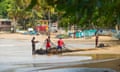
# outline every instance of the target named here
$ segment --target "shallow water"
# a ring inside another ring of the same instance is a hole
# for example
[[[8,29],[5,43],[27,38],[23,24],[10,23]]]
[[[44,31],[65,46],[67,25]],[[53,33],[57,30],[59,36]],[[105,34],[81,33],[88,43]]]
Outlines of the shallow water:
[[[26,40],[18,40],[4,39],[0,39],[0,72],[42,72],[43,69],[46,72],[50,71],[51,72],[59,72],[57,71],[61,72],[62,71],[67,72],[71,71],[74,72],[78,72],[84,70],[92,71],[97,70],[101,70],[101,71],[105,69],[99,69],[77,68],[68,68],[69,66],[73,65],[82,64],[83,64],[83,61],[95,59],[101,59],[116,58],[117,56],[117,58],[120,56],[111,55],[107,56],[109,55],[104,56],[106,55],[88,55],[70,56],[54,55],[36,55],[32,56],[31,53],[32,53],[31,50],[31,45],[30,41]],[[73,47],[77,46],[78,47],[82,44],[69,44],[67,45],[72,45]],[[83,48],[90,47],[90,45],[86,43],[87,44],[83,44]],[[66,68],[64,69],[58,69],[64,66],[67,66],[67,68]],[[38,44],[37,43],[37,48],[40,48],[40,46],[42,43]],[[108,69],[106,69],[111,71],[109,72],[112,72],[112,70]],[[50,68],[55,68],[51,70]],[[92,44],[91,48],[93,46]],[[82,72],[87,72],[85,71],[84,71]],[[50,70],[47,70],[48,69]]]
[[[25,70],[28,69],[28,70],[32,68],[31,67],[33,68],[32,69],[36,68],[40,66],[43,67],[45,67],[41,65],[42,64],[44,64],[46,67],[46,64],[53,63],[59,63],[74,62],[76,61],[89,60],[93,58],[89,56],[69,56],[53,55],[38,55],[32,56],[31,53],[32,55],[31,49],[31,45],[30,41],[26,40],[18,40],[4,39],[0,39],[0,72],[6,71],[8,72],[12,71],[10,72],[16,72],[20,70],[21,69]],[[32,66],[36,65],[37,64],[40,64],[40,65],[35,67]],[[41,43],[36,45],[38,46],[37,47],[39,48]]]
[[[104,68],[64,68],[60,69],[56,69],[46,70],[38,71],[41,72],[117,72],[115,70]]]
[[[120,58],[120,54],[69,54],[64,56],[91,56],[92,58],[92,60],[97,60],[106,59],[119,58]]]

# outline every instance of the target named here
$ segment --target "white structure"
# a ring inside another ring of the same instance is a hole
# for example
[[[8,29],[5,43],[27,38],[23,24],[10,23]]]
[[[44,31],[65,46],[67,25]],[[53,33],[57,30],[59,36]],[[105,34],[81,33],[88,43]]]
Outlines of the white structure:
[[[9,19],[0,19],[0,31],[10,31],[11,29],[11,25],[12,27],[11,22],[13,22]]]

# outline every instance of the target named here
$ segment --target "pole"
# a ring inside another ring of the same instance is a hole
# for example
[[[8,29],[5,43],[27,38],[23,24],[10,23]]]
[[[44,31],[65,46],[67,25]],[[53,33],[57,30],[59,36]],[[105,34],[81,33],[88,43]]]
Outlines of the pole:
[[[49,30],[48,28],[48,36],[50,36],[51,30],[51,25],[50,14],[50,9],[48,7],[48,12],[49,10],[48,15],[48,24],[49,22],[48,26]]]

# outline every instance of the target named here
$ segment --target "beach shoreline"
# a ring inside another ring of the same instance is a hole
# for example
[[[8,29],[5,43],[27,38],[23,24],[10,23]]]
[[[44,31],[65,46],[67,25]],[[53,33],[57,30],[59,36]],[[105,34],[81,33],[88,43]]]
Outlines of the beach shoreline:
[[[80,51],[68,53],[66,54],[120,54],[120,44],[119,46],[120,42],[119,40],[114,40],[112,37],[108,36],[100,36],[99,39],[99,43],[103,43],[108,45],[108,47],[98,48],[94,47],[96,48],[92,49],[89,50],[89,48],[81,49],[82,50]],[[26,35],[15,33],[11,34],[13,33],[3,33],[1,34],[0,35],[0,39],[10,39],[25,40],[31,40],[33,36],[37,37],[36,38],[36,40],[43,42],[44,42],[44,40],[48,37],[46,35]],[[90,42],[95,43],[95,37],[91,37],[90,39],[80,38],[74,38],[76,39],[72,38],[63,39],[67,45],[67,43],[71,43],[72,45],[72,43],[76,44],[87,43],[85,42],[89,43],[87,42],[92,43]],[[51,39],[52,42],[56,43],[58,39],[56,38],[54,37],[56,36],[52,36]],[[78,49],[79,49],[81,48],[73,48],[77,50]]]

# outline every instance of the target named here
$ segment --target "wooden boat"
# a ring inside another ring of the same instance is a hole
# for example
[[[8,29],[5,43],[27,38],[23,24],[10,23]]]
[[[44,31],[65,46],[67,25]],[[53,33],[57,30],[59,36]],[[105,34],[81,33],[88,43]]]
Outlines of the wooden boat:
[[[56,54],[68,52],[72,52],[73,51],[67,48],[63,48],[61,52],[61,50],[57,50],[57,48],[56,47],[52,47],[54,48],[50,48],[47,52],[46,50],[41,48],[36,50],[35,53],[36,54],[44,55],[45,54],[50,54],[48,53],[52,54]]]

